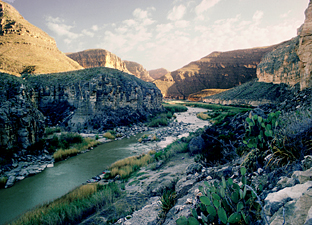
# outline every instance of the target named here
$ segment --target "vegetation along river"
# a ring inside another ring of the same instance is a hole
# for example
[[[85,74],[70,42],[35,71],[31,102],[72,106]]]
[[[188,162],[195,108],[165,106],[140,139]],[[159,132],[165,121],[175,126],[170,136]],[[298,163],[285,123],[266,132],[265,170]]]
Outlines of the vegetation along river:
[[[187,136],[188,132],[178,137],[170,136],[160,142],[151,142],[142,144],[137,141],[143,134],[139,134],[128,139],[124,139],[103,144],[84,154],[81,154],[64,161],[56,163],[53,168],[47,168],[42,172],[34,176],[25,179],[17,183],[11,188],[0,190],[0,224],[4,224],[30,209],[38,205],[60,197],[92,177],[99,174],[115,161],[134,155],[146,152],[157,147],[164,147],[182,136]],[[178,122],[182,121],[188,124],[189,131],[194,131],[199,128],[204,127],[209,122],[201,120],[196,117],[196,113],[208,110],[197,108],[188,108],[188,112],[176,113]]]

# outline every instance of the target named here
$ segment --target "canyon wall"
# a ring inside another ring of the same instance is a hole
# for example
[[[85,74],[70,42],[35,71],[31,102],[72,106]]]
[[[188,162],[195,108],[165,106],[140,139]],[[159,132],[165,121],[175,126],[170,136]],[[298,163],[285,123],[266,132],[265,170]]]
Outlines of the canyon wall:
[[[300,89],[302,90],[309,87],[312,87],[312,1],[310,0],[309,6],[305,12],[306,17],[303,25],[297,30],[298,36],[282,44],[278,48],[264,56],[262,62],[258,65],[257,72],[257,76],[260,82],[284,83],[292,86],[296,84],[300,84]]]
[[[8,154],[8,149],[16,148],[19,149],[26,149],[29,145],[33,144],[41,139],[44,133],[44,116],[35,106],[31,100],[29,93],[31,89],[23,79],[9,74],[0,73],[0,150],[2,158],[6,154]]]
[[[159,90],[154,84],[145,82],[132,75],[125,73],[115,69],[103,68],[91,68],[71,73],[54,74],[35,76],[30,76],[27,80],[33,89],[31,95],[39,110],[46,116],[48,125],[61,125],[72,131],[84,131],[97,130],[99,131],[112,128],[118,125],[124,125],[146,119],[149,115],[162,110],[162,96]]]
[[[90,50],[86,50],[75,53],[67,53],[67,56],[72,59],[79,63],[82,67],[86,68],[101,67],[106,67],[120,70],[121,71],[128,73],[130,73],[126,66],[126,64],[118,57],[114,54],[106,50],[102,49],[88,49]]]
[[[148,71],[150,76],[154,79],[157,79],[165,75],[171,71],[166,70],[168,69],[163,68],[159,68],[159,69],[150,70]]]
[[[137,77],[143,80],[148,82],[152,82],[154,79],[150,76],[148,71],[141,65],[140,64],[135,62],[129,61],[124,60],[124,64],[125,63],[127,68],[130,72],[131,73]]]
[[[186,99],[190,94],[198,92],[205,89],[226,89],[234,87],[256,78],[256,69],[262,58],[265,54],[273,50],[276,46],[267,47],[221,52],[214,52],[203,58],[197,61],[192,62],[180,69],[172,72],[154,81],[154,82],[161,91],[165,98],[181,98]]]

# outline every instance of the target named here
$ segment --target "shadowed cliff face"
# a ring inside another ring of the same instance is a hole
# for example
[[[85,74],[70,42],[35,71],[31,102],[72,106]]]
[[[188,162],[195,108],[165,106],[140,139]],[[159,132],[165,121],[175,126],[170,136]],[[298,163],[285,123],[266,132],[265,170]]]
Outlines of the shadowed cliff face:
[[[204,89],[226,89],[234,87],[256,78],[256,68],[264,54],[273,50],[275,46],[267,47],[250,49],[225,52],[214,52],[207,56],[197,61],[192,62],[179,70],[174,71],[158,79],[154,82],[161,91],[164,97],[175,98],[182,98],[186,99],[190,94],[198,92]]]
[[[40,29],[31,24],[27,21],[10,5],[4,2],[0,1],[0,42],[1,48],[0,65],[0,69],[6,71],[18,74],[22,72],[25,67],[30,66],[35,66],[35,73],[46,73],[66,71],[77,70],[82,68],[78,63],[65,56],[61,51],[59,51],[53,38],[52,38]]]
[[[118,125],[125,125],[134,122],[146,119],[148,115],[162,110],[162,97],[161,93],[154,84],[148,83],[141,80],[132,75],[127,74],[117,70],[105,68],[93,68],[75,72],[75,74],[68,73],[54,74],[35,76],[30,76],[27,80],[34,89],[31,95],[39,109],[47,117],[49,125],[54,125],[59,124],[64,126],[69,130],[73,131],[92,130],[102,130],[114,127]]]
[[[22,79],[12,75],[0,73],[0,148],[1,156],[4,156],[4,150],[13,148],[24,149],[38,141],[43,136],[44,130],[44,116],[34,105],[29,95],[30,88],[28,86]]]
[[[91,49],[87,50],[75,53],[68,53],[67,56],[72,59],[79,63],[82,67],[87,68],[102,67],[106,67],[120,70],[121,71],[128,73],[130,73],[126,66],[126,65],[120,58],[108,51],[103,49]]]

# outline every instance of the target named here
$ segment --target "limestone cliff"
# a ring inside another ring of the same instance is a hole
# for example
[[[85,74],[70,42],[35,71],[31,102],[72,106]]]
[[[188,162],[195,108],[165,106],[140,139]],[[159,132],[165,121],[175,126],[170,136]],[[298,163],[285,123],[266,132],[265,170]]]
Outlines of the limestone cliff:
[[[16,148],[19,149],[26,149],[31,144],[33,144],[43,137],[44,129],[44,116],[34,105],[29,95],[30,88],[23,79],[9,74],[0,73],[0,146],[1,158],[9,154],[8,149]]]
[[[310,0],[308,7],[305,12],[305,16],[306,16],[304,23],[300,29],[298,30],[298,34],[300,38],[299,41],[299,47],[297,53],[299,57],[300,60],[299,65],[301,77],[300,81],[301,89],[304,89],[308,87],[312,87],[312,0]]]
[[[258,65],[257,74],[259,81],[267,82],[280,83],[284,83],[292,86],[296,84],[300,84],[300,89],[302,90],[309,87],[312,87],[312,2],[311,0],[308,7],[305,12],[306,18],[303,25],[298,29],[298,36],[282,44],[278,48],[264,56],[262,62]]]
[[[31,95],[38,108],[47,117],[47,122],[51,125],[59,124],[65,126],[68,130],[75,131],[79,131],[102,130],[114,127],[118,125],[123,125],[138,121],[143,120],[149,115],[162,110],[162,96],[160,91],[154,84],[145,82],[132,75],[125,73],[115,69],[101,67],[99,68],[91,68],[80,71],[36,76],[28,76],[27,81],[33,89]]]
[[[259,78],[259,82],[263,82],[272,83],[276,84],[283,83],[291,85],[295,85],[296,83],[300,82],[299,59],[297,52],[299,45],[299,36],[291,40],[286,42],[282,44],[277,48],[265,55],[260,63],[257,68],[257,77]]]
[[[150,76],[148,71],[141,65],[140,64],[135,62],[129,61],[124,60],[124,64],[125,63],[127,68],[132,74],[141,79],[148,82],[152,82],[154,79]]]
[[[158,79],[154,82],[161,91],[165,98],[182,98],[186,99],[190,94],[198,92],[204,89],[226,89],[234,87],[256,78],[256,69],[263,55],[273,50],[277,46],[271,46],[267,47],[239,50],[224,52],[214,52],[203,58],[197,61],[192,62],[180,69],[172,72]]]
[[[162,68],[158,68],[160,69],[150,70],[148,71],[150,75],[153,79],[157,79],[165,75],[171,71],[166,70],[168,69]]]
[[[0,0],[0,43],[1,47],[0,54],[0,70],[18,74],[22,72],[26,66],[34,66],[35,70],[35,73],[46,73],[68,71],[82,69],[80,65],[66,56],[66,55],[59,51],[53,38],[52,38],[40,29],[31,24],[27,21],[10,5]]]
[[[72,59],[79,63],[82,67],[86,68],[101,67],[105,67],[117,69],[124,72],[129,73],[130,73],[126,66],[126,64],[118,57],[114,54],[106,50],[102,49],[90,49],[88,50],[82,51],[75,53],[67,53],[67,56]]]

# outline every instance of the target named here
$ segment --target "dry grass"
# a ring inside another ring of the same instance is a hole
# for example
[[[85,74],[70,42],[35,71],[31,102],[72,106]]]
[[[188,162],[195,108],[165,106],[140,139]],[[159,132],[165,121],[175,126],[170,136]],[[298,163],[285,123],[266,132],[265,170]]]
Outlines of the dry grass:
[[[110,139],[115,139],[115,137],[112,133],[111,135],[111,132],[107,132],[103,134],[103,137]]]
[[[204,120],[207,120],[211,118],[208,114],[201,112],[197,114],[197,118]]]
[[[149,163],[153,161],[153,157],[151,156],[152,152],[148,154],[143,154],[138,156],[134,156],[126,158],[127,159],[120,160],[112,164],[109,169],[110,169],[112,177],[113,176],[120,175],[122,179],[123,178],[126,178],[130,176],[131,174],[132,173],[139,169],[140,167],[148,165]]]
[[[45,204],[34,209],[28,212],[23,215],[17,220],[10,224],[14,225],[22,224],[25,225],[34,225],[51,224],[55,225],[62,224],[76,224],[84,218],[104,206],[107,206],[113,203],[121,194],[120,190],[116,184],[112,183],[104,186],[96,184],[90,184],[81,186],[75,189],[67,194],[56,200],[50,203]]]
[[[71,156],[77,155],[79,152],[76,148],[72,148],[70,149],[65,149],[67,150],[60,149],[56,151],[53,155],[54,158],[56,162],[59,161],[65,160],[67,158]]]

